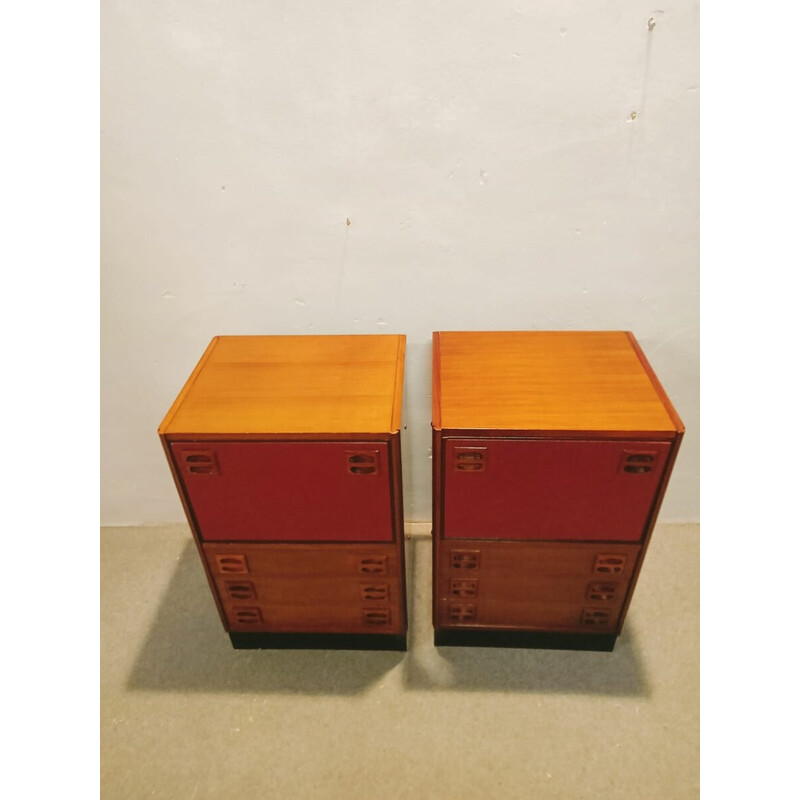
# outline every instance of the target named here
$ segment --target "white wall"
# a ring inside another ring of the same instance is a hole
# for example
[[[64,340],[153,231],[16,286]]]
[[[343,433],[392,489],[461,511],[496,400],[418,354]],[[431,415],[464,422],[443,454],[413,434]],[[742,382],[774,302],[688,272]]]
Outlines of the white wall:
[[[238,0],[104,0],[102,68],[102,519],[105,524],[149,523],[184,519],[155,429],[211,337],[217,334],[406,332],[407,336],[405,480],[406,520],[430,519],[430,332],[452,329],[633,329],[688,429],[661,517],[665,521],[698,517],[698,192],[698,2],[667,0],[659,8],[640,0],[567,0],[411,2]]]

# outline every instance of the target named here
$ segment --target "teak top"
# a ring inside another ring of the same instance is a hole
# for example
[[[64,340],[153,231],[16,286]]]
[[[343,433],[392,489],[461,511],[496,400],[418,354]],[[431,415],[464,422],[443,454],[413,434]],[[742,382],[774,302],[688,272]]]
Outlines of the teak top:
[[[405,335],[319,335],[315,336],[218,336],[213,339],[159,428],[159,434],[215,434],[392,433],[400,429]]]
[[[476,429],[618,433],[662,433],[673,438],[684,427],[630,332],[526,332],[442,332],[433,334],[433,426],[438,429]]]

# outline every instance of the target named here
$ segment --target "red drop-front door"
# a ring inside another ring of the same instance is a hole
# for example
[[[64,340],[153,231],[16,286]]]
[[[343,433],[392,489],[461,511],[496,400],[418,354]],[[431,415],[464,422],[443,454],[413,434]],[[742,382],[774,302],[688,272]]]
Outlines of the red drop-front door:
[[[641,539],[647,525],[670,448],[669,442],[588,440],[484,439],[445,438],[444,443],[444,488],[443,529],[445,538],[634,541]]]
[[[325,442],[315,441],[271,442],[215,442],[173,442],[171,450],[202,539],[206,541],[258,540],[263,541],[392,541],[393,533],[389,445],[385,442]]]

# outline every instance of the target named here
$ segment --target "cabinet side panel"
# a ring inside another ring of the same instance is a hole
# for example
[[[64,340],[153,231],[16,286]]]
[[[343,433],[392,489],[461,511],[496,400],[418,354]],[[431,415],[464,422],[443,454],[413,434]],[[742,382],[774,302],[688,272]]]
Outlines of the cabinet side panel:
[[[392,512],[394,531],[394,544],[399,565],[401,600],[400,612],[401,616],[401,625],[399,629],[403,632],[407,631],[408,623],[407,598],[406,547],[404,528],[404,509],[402,475],[401,433],[399,431],[390,437],[388,445],[392,472],[391,477],[391,492]]]
[[[675,439],[670,452],[659,489],[652,508],[642,547],[629,587],[627,596],[623,605],[618,624],[618,633],[621,633],[648,547],[661,505],[667,489],[669,481],[683,437],[682,431]]]
[[[437,624],[437,589],[438,583],[442,530],[443,502],[443,485],[441,477],[442,451],[442,432],[436,428],[432,427],[432,575],[432,620],[435,628]]]

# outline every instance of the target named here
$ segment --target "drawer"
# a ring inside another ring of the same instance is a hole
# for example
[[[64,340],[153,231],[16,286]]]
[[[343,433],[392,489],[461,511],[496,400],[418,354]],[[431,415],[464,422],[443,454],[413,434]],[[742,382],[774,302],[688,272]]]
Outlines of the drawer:
[[[345,605],[341,604],[294,604],[244,603],[237,604],[223,603],[229,629],[235,632],[360,633],[401,633],[405,631],[405,623],[400,604]]]
[[[203,550],[206,560],[213,575],[223,577],[231,576],[242,577],[249,575],[260,578],[279,579],[285,578],[330,579],[344,578],[369,579],[378,576],[400,578],[401,566],[396,545],[352,545],[348,544],[320,545],[204,543]]]
[[[439,575],[466,576],[480,573],[480,577],[500,589],[507,583],[526,582],[535,577],[549,579],[597,577],[628,581],[633,572],[640,549],[638,545],[611,543],[562,543],[461,541],[457,543],[440,541],[437,550]]]
[[[349,605],[362,603],[371,604],[376,602],[391,603],[402,598],[399,579],[395,578],[385,578],[377,580],[359,580],[352,577],[340,578],[296,578],[292,577],[268,578],[261,576],[214,576],[213,578],[222,602],[238,603],[245,600],[278,604],[282,603],[307,605],[326,604],[336,601]]]
[[[487,627],[570,632],[614,632],[620,615],[620,605],[571,603],[516,603],[482,597],[472,602],[451,599],[438,605],[437,623],[438,627]]]
[[[492,578],[473,577],[469,578],[446,576],[441,577],[438,582],[438,596],[442,602],[452,599],[481,598],[496,599],[511,603],[564,603],[587,602],[605,605],[622,603],[628,588],[629,580],[595,580],[591,578],[564,578],[520,576],[515,574],[503,582]]]

